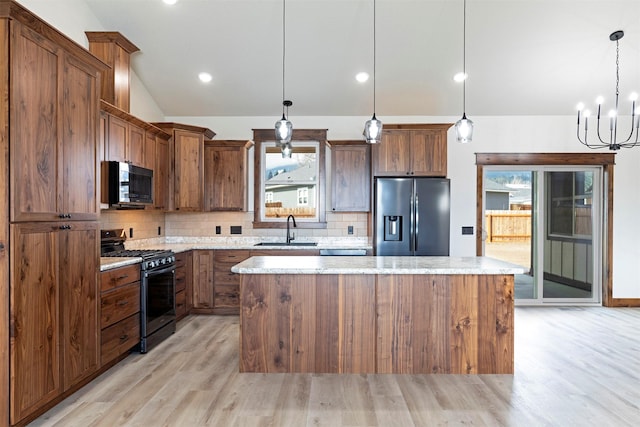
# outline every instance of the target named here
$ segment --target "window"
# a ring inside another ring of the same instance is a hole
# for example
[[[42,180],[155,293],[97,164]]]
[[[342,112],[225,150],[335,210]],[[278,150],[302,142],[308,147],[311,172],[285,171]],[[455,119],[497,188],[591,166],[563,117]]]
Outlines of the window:
[[[593,172],[581,171],[577,172],[550,172],[546,174],[546,181],[549,213],[548,230],[549,235],[572,237],[590,236],[592,232],[592,222],[591,217],[593,190]]]
[[[290,214],[296,218],[297,226],[301,228],[326,228],[324,194],[326,130],[294,130],[292,141],[293,152],[291,158],[283,158],[274,140],[274,130],[254,130],[255,160],[254,228],[286,228],[286,219]]]

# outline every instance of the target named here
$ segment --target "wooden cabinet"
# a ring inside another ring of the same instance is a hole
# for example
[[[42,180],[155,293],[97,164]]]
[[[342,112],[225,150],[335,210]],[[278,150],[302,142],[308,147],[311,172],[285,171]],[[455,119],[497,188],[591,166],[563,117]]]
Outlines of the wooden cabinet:
[[[214,307],[214,291],[213,287],[214,263],[214,250],[193,250],[193,313],[211,313]]]
[[[131,163],[137,166],[144,167],[152,169],[155,153],[155,149],[147,155],[146,150],[148,146],[145,135],[144,129],[122,118],[111,114],[107,114],[107,128],[106,143],[107,160]]]
[[[155,208],[164,210],[169,208],[170,174],[170,147],[169,140],[160,136],[156,138],[156,154],[154,172],[154,206]]]
[[[248,258],[251,253],[247,250],[216,250],[214,256],[214,314],[239,314],[239,293],[240,277],[238,274],[231,272],[231,267],[236,264]]]
[[[76,219],[97,220],[99,211],[97,171],[98,147],[96,142],[98,126],[97,92],[98,68],[88,65],[68,54],[61,47],[16,21],[11,21],[11,38],[7,29],[0,36],[10,43],[12,54],[10,64],[11,82],[8,103],[3,99],[5,118],[9,127],[10,148],[11,221],[46,221]],[[9,70],[5,69],[4,84],[8,85]]]
[[[100,360],[102,365],[108,364],[138,345],[140,341],[140,266],[138,264],[105,271],[100,274],[100,284],[101,288],[100,301],[100,326],[101,330],[100,337],[101,343]]]
[[[330,141],[331,153],[331,210],[335,212],[368,212],[370,208],[371,191],[370,156],[370,145],[358,140]]]
[[[97,222],[71,222],[66,224],[42,222],[11,225],[12,243],[12,267],[10,299],[11,404],[11,422],[16,423],[57,397],[77,383],[97,371],[99,364],[97,285],[99,265],[99,226]]]
[[[204,148],[204,211],[246,211],[247,207],[247,149],[253,144],[249,141],[239,140],[241,141],[205,141]]]
[[[173,189],[169,206],[169,210],[184,211],[202,211],[204,206],[204,140],[213,138],[215,133],[206,128],[174,123],[160,122],[162,123],[152,123],[172,136],[172,149],[171,147],[173,181],[170,185]]]
[[[175,278],[176,306],[176,316],[177,320],[180,320],[188,314],[189,314],[193,305],[192,297],[193,281],[193,254],[191,250],[186,252],[178,253],[176,255],[176,274]]]
[[[453,125],[449,124],[408,124],[404,125],[385,125],[381,143],[372,146],[373,176],[423,176],[446,177],[447,171],[447,130]]]

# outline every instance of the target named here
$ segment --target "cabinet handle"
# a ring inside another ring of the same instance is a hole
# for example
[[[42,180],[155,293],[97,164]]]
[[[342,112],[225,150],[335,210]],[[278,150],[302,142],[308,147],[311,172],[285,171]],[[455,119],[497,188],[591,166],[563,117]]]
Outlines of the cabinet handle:
[[[1,243],[0,241],[0,250],[4,250],[5,248],[5,247],[4,243]]]
[[[71,217],[71,215],[69,214],[59,214],[58,217],[62,219],[70,219]]]
[[[59,226],[59,229],[62,230],[67,230],[71,229],[71,226],[69,225],[63,225]]]
[[[128,275],[123,275],[118,277],[117,277],[113,280],[116,281],[123,280],[129,277]]]
[[[116,305],[121,307],[124,306],[128,305],[129,301],[125,300],[121,300],[121,301],[116,302]]]
[[[123,334],[125,335],[120,336],[120,341],[122,342],[127,340],[128,339],[128,335],[127,334]]]

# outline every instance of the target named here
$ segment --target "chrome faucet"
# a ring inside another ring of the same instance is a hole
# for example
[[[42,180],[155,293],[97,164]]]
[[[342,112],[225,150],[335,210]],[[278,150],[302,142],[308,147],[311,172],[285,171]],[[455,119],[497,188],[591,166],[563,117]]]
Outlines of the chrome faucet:
[[[291,242],[291,241],[295,239],[295,234],[290,232],[290,225],[289,220],[291,219],[293,222],[293,227],[297,227],[295,219],[293,215],[289,215],[287,218],[287,226],[286,243],[288,246]]]

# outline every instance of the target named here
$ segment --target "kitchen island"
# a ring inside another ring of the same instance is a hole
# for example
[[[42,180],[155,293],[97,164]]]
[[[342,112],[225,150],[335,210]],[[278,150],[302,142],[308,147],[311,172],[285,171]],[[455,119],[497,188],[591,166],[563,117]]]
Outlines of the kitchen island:
[[[309,256],[287,257],[256,256],[248,259],[232,267],[232,271],[241,275],[240,292],[240,372],[385,373],[512,374],[514,349],[513,298],[514,274],[525,273],[522,267],[486,257],[423,257]]]

